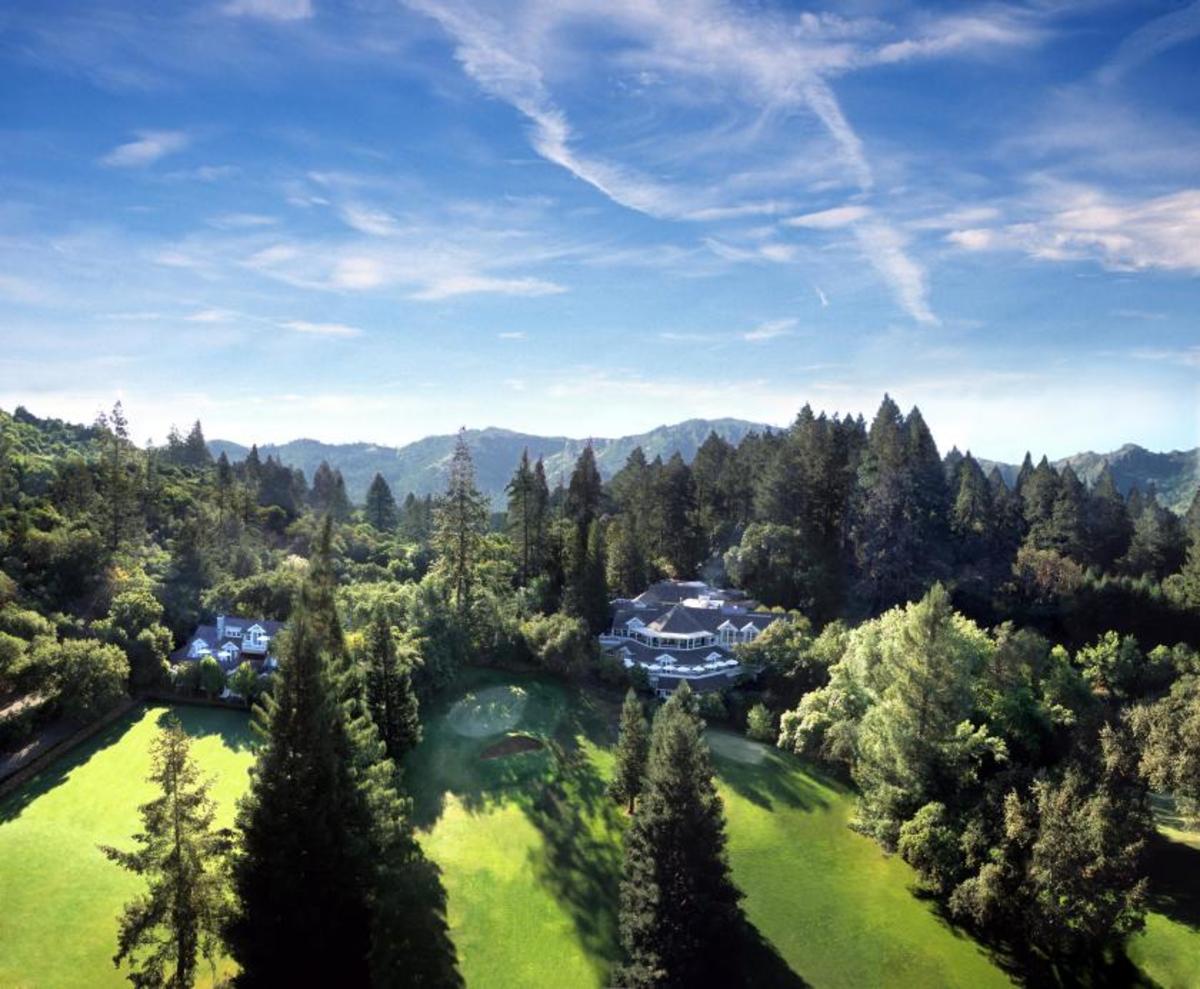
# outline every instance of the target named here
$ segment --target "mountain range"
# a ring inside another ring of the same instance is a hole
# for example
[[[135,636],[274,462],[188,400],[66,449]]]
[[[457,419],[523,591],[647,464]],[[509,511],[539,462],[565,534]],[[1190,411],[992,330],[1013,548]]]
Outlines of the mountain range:
[[[430,436],[398,448],[365,443],[327,444],[309,439],[259,446],[260,456],[275,456],[284,463],[303,470],[308,479],[323,460],[343,473],[350,498],[360,503],[376,471],[383,475],[399,499],[409,492],[422,495],[441,492],[445,484],[447,467],[455,445],[455,434]],[[1200,485],[1200,449],[1155,453],[1133,443],[1107,453],[1082,452],[1053,462],[1057,470],[1070,465],[1086,484],[1094,482],[1106,464],[1110,466],[1119,489],[1126,494],[1134,485],[1144,490],[1153,483],[1163,504],[1179,512],[1185,511]],[[574,462],[588,440],[556,436],[540,436],[491,427],[464,432],[474,460],[478,485],[502,508],[505,488],[524,448],[532,458],[543,457],[549,485],[568,480]],[[622,438],[591,438],[600,472],[606,480],[618,471],[634,448],[640,445],[649,460],[661,455],[665,460],[678,451],[689,463],[710,431],[735,444],[750,432],[778,428],[733,418],[690,420]],[[208,443],[214,457],[223,452],[233,461],[244,459],[250,448],[224,439]],[[986,472],[996,465],[1010,485],[1015,481],[1019,465],[979,459]]]
[[[308,439],[259,446],[260,457],[275,456],[285,464],[302,469],[308,479],[323,460],[342,472],[350,499],[360,503],[376,472],[382,474],[399,500],[410,492],[420,495],[441,493],[446,484],[446,472],[457,438],[454,434],[430,436],[398,448],[364,443],[328,444]],[[588,440],[556,436],[539,436],[491,427],[465,431],[465,438],[473,458],[479,486],[499,508],[504,504],[504,490],[525,448],[533,460],[542,456],[549,486],[569,480],[572,467]],[[690,420],[622,438],[591,438],[599,470],[606,480],[619,470],[635,447],[640,446],[649,461],[660,455],[666,460],[678,451],[689,463],[710,431],[737,445],[751,430],[760,432],[773,427],[732,418]],[[249,448],[222,439],[208,443],[214,457],[224,452],[232,462],[245,458]]]

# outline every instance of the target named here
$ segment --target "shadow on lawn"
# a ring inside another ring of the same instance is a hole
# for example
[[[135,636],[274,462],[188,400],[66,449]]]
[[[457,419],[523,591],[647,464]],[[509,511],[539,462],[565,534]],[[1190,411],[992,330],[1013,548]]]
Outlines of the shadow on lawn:
[[[223,745],[233,751],[238,752],[254,749],[256,737],[251,726],[251,716],[249,710],[225,709],[184,705],[160,707],[155,722],[160,728],[170,716],[177,718],[188,735],[197,740],[213,735],[219,736]]]
[[[1149,908],[1193,929],[1200,929],[1200,849],[1170,839],[1156,832],[1149,842],[1146,857],[1146,873],[1150,881]]]
[[[75,769],[89,761],[95,755],[120,742],[123,736],[143,713],[141,707],[137,707],[76,748],[55,758],[50,764],[12,794],[0,802],[0,824],[16,819],[29,806],[42,796],[66,782]]]
[[[789,808],[807,811],[830,807],[829,790],[839,794],[847,791],[845,786],[808,765],[802,765],[786,754],[767,747],[761,763],[742,762],[714,751],[714,759],[720,779],[741,797],[766,810],[773,811],[777,803]]]
[[[145,713],[145,708],[138,706],[87,741],[56,758],[32,779],[0,803],[0,824],[18,818],[24,810],[38,799],[64,783],[74,771],[100,753],[121,742],[125,735]],[[224,745],[235,751],[241,751],[253,746],[254,738],[247,717],[240,716],[240,712],[182,705],[173,707],[153,705],[158,712],[156,723],[160,725],[171,712],[178,717],[187,733],[197,739],[212,735],[218,735]]]

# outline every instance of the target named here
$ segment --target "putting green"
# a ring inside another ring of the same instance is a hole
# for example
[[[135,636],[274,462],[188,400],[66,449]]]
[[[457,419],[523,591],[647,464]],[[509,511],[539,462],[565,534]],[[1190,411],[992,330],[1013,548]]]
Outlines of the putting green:
[[[527,690],[518,686],[507,685],[491,687],[467,694],[454,704],[446,716],[448,722],[455,732],[468,738],[481,738],[503,733],[513,728],[519,723],[528,699]]]

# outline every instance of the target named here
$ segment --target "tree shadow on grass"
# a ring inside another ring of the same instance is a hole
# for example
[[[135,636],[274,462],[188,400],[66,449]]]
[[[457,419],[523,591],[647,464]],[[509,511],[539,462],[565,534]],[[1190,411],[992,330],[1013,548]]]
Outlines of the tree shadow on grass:
[[[749,989],[803,989],[809,985],[806,980],[792,970],[776,950],[748,920],[743,917],[742,928],[737,939],[736,949],[739,953],[743,978],[742,985]]]
[[[758,762],[745,762],[714,752],[714,759],[720,780],[738,795],[764,810],[773,811],[777,804],[793,809],[808,811],[828,808],[831,804],[829,792],[846,793],[846,786],[807,765],[802,765],[791,757],[772,748],[764,747],[763,758]]]
[[[568,911],[580,941],[588,954],[612,965],[618,959],[617,911],[622,860],[620,811],[605,791],[605,783],[583,750],[570,750],[557,741],[550,742],[557,772],[522,808],[543,839],[542,848],[532,852],[536,877]]]
[[[250,711],[233,708],[225,709],[187,705],[153,705],[157,711],[156,725],[161,728],[170,717],[177,718],[190,738],[199,739],[214,735],[218,736],[225,747],[236,752],[251,750],[255,748],[257,740],[251,724]]]
[[[0,802],[0,825],[16,819],[35,801],[64,783],[73,772],[99,753],[119,743],[125,734],[143,714],[143,709],[138,705],[82,744],[56,757],[30,780]]]
[[[1149,905],[1151,909],[1195,930],[1200,928],[1200,849],[1170,839],[1156,832],[1150,840],[1146,855],[1146,874],[1150,882]]]

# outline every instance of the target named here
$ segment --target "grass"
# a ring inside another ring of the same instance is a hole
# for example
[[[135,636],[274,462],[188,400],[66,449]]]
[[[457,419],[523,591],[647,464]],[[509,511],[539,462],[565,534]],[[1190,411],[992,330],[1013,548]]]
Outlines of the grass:
[[[0,805],[0,987],[91,988],[128,985],[124,973],[111,965],[116,946],[116,918],[125,902],[138,893],[142,881],[108,861],[96,848],[100,843],[129,848],[140,823],[137,808],[153,794],[145,780],[150,764],[148,745],[166,708],[156,706],[139,708],[57,762]],[[195,742],[193,752],[206,772],[216,778],[211,792],[219,807],[218,827],[232,824],[235,800],[244,788],[251,759],[249,725],[244,713],[182,706],[175,711]]]
[[[427,735],[406,769],[427,852],[444,870],[451,924],[468,986],[602,986],[617,952],[614,911],[624,816],[604,795],[615,734],[616,703],[542,680],[479,673],[463,689],[482,694],[498,685],[519,684],[527,700],[517,728],[546,742],[546,749],[495,761],[478,758],[493,739],[463,737],[438,711],[428,720]],[[1006,976],[973,941],[956,933],[910,892],[912,870],[846,826],[854,808],[852,794],[785,754],[727,733],[711,734],[729,826],[731,863],[736,881],[746,892],[746,917],[768,944],[767,955],[781,956],[795,974],[786,982],[822,986],[996,986],[1009,984]]]
[[[602,987],[618,954],[615,911],[625,815],[605,794],[620,698],[579,691],[550,680],[480,671],[467,673],[458,690],[426,715],[426,736],[405,767],[423,845],[443,871],[452,931],[468,987]],[[1009,978],[983,949],[942,921],[931,905],[913,894],[911,869],[848,828],[854,795],[798,759],[727,732],[709,733],[729,827],[729,853],[735,880],[745,892],[746,917],[759,936],[761,986],[1000,986]],[[147,798],[148,743],[164,708],[141,709],[56,764],[0,807],[0,987],[105,987],[125,984],[111,964],[118,911],[138,889],[138,880],[104,860],[96,843],[128,845],[138,824],[137,805]],[[1132,980],[1167,988],[1200,984],[1200,837],[1176,826],[1151,848],[1151,907],[1146,930],[1129,944]],[[251,759],[247,721],[237,712],[185,707],[178,710],[206,772],[214,775],[221,824],[229,823]],[[545,747],[484,760],[480,755],[513,732],[540,740]]]

